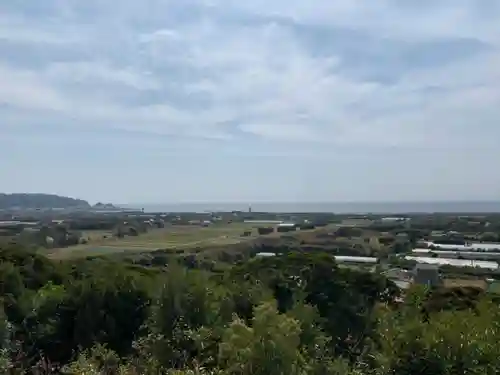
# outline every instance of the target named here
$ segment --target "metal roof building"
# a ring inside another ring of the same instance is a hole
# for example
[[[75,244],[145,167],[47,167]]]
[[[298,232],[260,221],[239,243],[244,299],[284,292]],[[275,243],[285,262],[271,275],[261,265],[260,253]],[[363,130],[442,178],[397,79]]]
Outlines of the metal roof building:
[[[269,257],[276,256],[276,254],[275,253],[267,252],[261,252],[256,254],[256,257]]]
[[[432,242],[427,242],[427,246],[433,246],[437,250],[444,250],[467,251],[500,251],[500,243],[472,243],[469,245],[442,244],[437,244]]]
[[[441,278],[439,272],[439,266],[435,264],[417,264],[414,270],[414,276],[413,281],[418,284],[430,286],[436,286],[441,284]]]
[[[259,224],[266,225],[264,224],[275,225],[279,224],[278,225],[283,223],[283,221],[277,220],[244,220],[244,223],[251,224]]]
[[[364,263],[373,264],[377,263],[377,258],[375,257],[371,257],[349,256],[335,256],[335,260],[340,263]],[[274,256],[278,255],[276,253],[266,252],[261,252],[256,254],[257,257],[267,257]]]
[[[489,261],[470,260],[460,259],[441,258],[425,257],[406,256],[405,259],[408,260],[413,260],[419,263],[433,264],[440,265],[448,265],[458,267],[476,267],[495,270],[499,268],[499,264],[497,262]]]
[[[278,224],[278,227],[294,227],[298,225],[296,223],[288,222],[283,222]]]
[[[452,258],[469,259],[485,260],[490,259],[500,259],[500,251],[462,251],[440,250],[422,249],[418,248],[411,251],[416,256],[424,256],[432,254],[435,254],[440,257]]]
[[[335,260],[340,263],[368,263],[373,264],[377,263],[377,259],[376,257],[372,257],[352,256],[335,256]]]

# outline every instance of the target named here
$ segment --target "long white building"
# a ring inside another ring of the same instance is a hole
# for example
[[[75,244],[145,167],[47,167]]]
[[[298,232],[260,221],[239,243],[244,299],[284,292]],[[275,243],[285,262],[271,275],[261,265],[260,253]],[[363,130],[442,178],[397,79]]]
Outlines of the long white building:
[[[473,260],[460,259],[440,258],[428,257],[410,256],[406,256],[405,259],[408,260],[413,260],[419,263],[433,264],[442,265],[448,265],[458,267],[475,267],[495,270],[499,268],[499,263],[491,261]]]
[[[426,242],[427,246],[433,246],[437,250],[444,250],[467,251],[500,251],[500,243],[472,243],[468,245],[444,244],[436,244],[432,242]]]
[[[437,250],[433,250],[425,248],[417,248],[412,250],[412,254],[416,256],[427,256],[431,254],[435,254],[439,257],[448,258],[461,258],[466,259],[489,260],[500,259],[500,251],[467,251]]]

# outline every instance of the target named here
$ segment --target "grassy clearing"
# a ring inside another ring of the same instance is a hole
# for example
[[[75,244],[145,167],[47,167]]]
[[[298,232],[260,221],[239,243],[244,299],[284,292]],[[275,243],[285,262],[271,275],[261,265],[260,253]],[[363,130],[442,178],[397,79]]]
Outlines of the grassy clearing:
[[[82,232],[82,238],[86,239],[87,241],[92,242],[100,241],[104,239],[104,237],[109,238],[111,238],[113,234],[112,231],[98,230],[93,230],[91,231],[86,231]]]
[[[90,239],[88,244],[75,246],[67,248],[55,249],[51,250],[48,255],[54,258],[68,258],[110,254],[122,252],[141,252],[154,251],[160,249],[184,249],[197,248],[207,246],[214,246],[236,244],[245,241],[251,240],[257,237],[256,225],[235,223],[224,225],[214,225],[209,227],[187,226],[171,226],[160,229],[154,229],[144,234],[135,237],[129,236],[121,239],[109,237],[109,232],[105,233],[103,231],[87,232],[83,236]],[[252,230],[252,236],[246,237],[242,236],[243,232]],[[103,237],[108,235],[108,239]]]
[[[445,288],[471,287],[477,288],[485,290],[488,286],[485,280],[477,279],[445,279],[443,282]]]

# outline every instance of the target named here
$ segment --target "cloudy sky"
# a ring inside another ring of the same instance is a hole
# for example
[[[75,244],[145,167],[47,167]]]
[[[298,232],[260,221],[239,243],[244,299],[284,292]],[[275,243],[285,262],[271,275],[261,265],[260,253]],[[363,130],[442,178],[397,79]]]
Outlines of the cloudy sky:
[[[363,201],[500,199],[500,0],[310,0],[123,0],[118,2],[106,0],[2,0],[0,4],[0,192],[47,192],[118,203],[217,201]]]

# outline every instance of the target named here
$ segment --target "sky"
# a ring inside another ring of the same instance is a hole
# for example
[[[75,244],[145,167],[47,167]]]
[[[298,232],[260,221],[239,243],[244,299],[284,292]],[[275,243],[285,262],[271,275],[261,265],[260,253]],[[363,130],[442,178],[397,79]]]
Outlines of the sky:
[[[355,201],[500,200],[500,2],[496,0],[309,0],[142,0],[50,0],[38,1],[6,0],[0,2],[0,190],[4,192],[34,192],[53,193],[86,199],[91,202],[136,203],[302,201]]]

